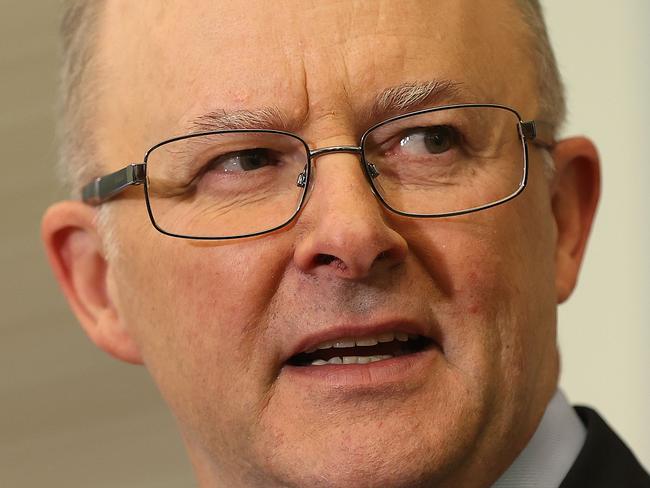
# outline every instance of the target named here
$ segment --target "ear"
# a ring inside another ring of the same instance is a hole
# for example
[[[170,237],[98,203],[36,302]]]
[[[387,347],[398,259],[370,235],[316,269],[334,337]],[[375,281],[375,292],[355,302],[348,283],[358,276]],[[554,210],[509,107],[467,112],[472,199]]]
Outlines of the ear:
[[[565,301],[570,295],[575,287],[578,275],[600,194],[600,166],[597,150],[591,141],[583,137],[576,137],[561,141],[557,144],[552,153],[556,168],[552,188],[552,207],[557,227],[557,237],[555,258],[556,270],[556,290],[558,303]]]
[[[104,254],[102,242],[97,231],[95,209],[83,203],[74,201],[65,201],[52,205],[43,216],[41,232],[48,258],[55,275],[71,307],[86,333],[96,345],[113,356],[124,361],[141,365],[142,360],[137,346],[123,323],[107,282],[109,275],[108,270],[109,264]]]

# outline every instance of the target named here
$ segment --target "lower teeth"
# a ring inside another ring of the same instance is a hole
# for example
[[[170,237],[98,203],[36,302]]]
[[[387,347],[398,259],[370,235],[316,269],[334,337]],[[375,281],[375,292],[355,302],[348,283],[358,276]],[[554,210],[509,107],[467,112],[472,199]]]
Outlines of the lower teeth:
[[[391,355],[378,355],[376,356],[356,356],[334,357],[326,361],[321,359],[313,360],[310,365],[317,366],[329,364],[364,364],[383,360],[395,357]]]

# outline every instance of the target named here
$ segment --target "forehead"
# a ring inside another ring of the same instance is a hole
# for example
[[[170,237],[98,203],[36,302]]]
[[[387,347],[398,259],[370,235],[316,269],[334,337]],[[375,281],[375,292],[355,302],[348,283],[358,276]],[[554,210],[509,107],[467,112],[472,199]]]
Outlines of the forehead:
[[[122,131],[132,123],[131,132],[156,143],[146,132],[156,133],[158,138],[178,134],[191,118],[213,109],[232,110],[273,107],[286,114],[291,126],[296,121],[308,122],[346,113],[363,115],[381,90],[405,83],[449,80],[462,86],[459,102],[494,102],[508,104],[525,112],[533,91],[533,68],[521,47],[523,26],[513,2],[488,0],[288,1],[228,1],[196,0],[191,3],[153,0],[132,1],[107,1],[99,43],[105,97],[102,104],[103,128],[117,121]]]

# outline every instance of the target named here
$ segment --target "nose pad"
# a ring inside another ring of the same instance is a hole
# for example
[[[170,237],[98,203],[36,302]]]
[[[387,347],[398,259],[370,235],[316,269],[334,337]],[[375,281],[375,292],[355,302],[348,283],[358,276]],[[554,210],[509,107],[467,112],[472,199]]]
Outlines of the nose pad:
[[[366,163],[367,170],[369,175],[373,179],[377,178],[380,174],[380,173],[376,167],[373,163]]]
[[[307,180],[306,172],[306,168],[297,176],[296,186],[300,188],[305,188],[305,187]]]

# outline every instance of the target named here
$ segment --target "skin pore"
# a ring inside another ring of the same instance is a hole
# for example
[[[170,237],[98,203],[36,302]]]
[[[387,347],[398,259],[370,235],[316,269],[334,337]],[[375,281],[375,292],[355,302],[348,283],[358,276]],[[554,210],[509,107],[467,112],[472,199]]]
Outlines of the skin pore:
[[[516,457],[532,435],[557,384],[556,307],[573,289],[598,195],[598,161],[592,145],[583,138],[560,142],[553,154],[557,170],[551,181],[545,175],[541,150],[530,146],[530,181],[526,191],[512,202],[489,210],[448,219],[416,220],[389,214],[372,195],[354,154],[325,155],[316,161],[316,179],[306,207],[293,225],[278,233],[244,241],[200,243],[163,236],[150,225],[140,188],[109,204],[115,251],[107,258],[104,235],[97,226],[96,209],[73,201],[52,206],[42,224],[50,259],[75,312],[91,338],[106,351],[123,360],[145,364],[175,415],[201,486],[382,487],[489,487]],[[272,108],[313,148],[356,143],[368,125],[394,114],[372,112],[375,96],[399,84],[445,80],[461,84],[455,99],[439,101],[499,103],[516,108],[525,120],[537,118],[539,111],[534,69],[523,49],[514,48],[523,28],[513,2],[442,0],[397,2],[192,2],[192,9],[179,2],[109,1],[99,26],[98,53],[104,85],[94,122],[105,173],[140,159],[148,146],[182,133],[191,121],[208,112]],[[401,372],[371,373],[319,379],[293,373],[285,363],[307,337],[336,327],[357,331],[388,323],[413,327],[435,339],[437,349]]]

